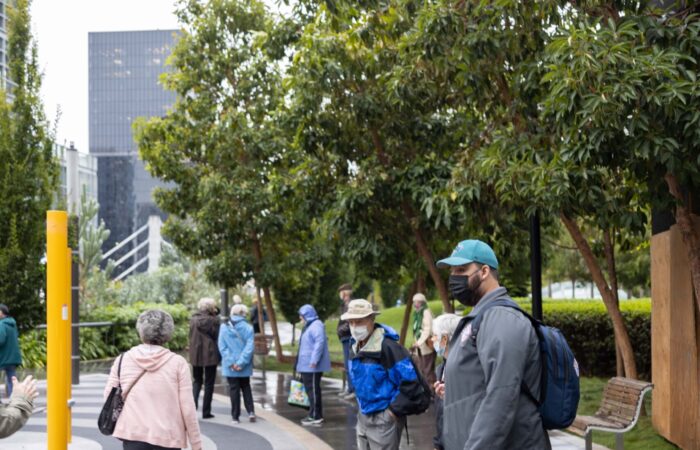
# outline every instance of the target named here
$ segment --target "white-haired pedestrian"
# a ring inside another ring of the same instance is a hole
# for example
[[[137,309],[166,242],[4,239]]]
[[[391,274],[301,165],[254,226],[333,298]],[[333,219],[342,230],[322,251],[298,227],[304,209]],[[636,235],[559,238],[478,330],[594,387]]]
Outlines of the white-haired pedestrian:
[[[248,310],[244,304],[236,304],[231,309],[231,314],[229,322],[221,328],[218,341],[218,345],[222,358],[222,374],[227,378],[231,403],[231,415],[234,423],[239,423],[240,409],[240,395],[242,391],[244,404],[251,423],[256,421],[250,379],[253,369],[254,334],[253,328],[246,320]]]
[[[187,448],[188,440],[192,450],[202,450],[202,441],[192,393],[192,383],[189,366],[185,358],[163,347],[172,337],[174,330],[174,323],[171,315],[161,310],[147,310],[138,317],[136,327],[142,343],[121,355],[113,364],[104,393],[105,400],[112,388],[121,385],[126,400],[112,435],[123,442],[123,449],[128,450],[175,449]]]

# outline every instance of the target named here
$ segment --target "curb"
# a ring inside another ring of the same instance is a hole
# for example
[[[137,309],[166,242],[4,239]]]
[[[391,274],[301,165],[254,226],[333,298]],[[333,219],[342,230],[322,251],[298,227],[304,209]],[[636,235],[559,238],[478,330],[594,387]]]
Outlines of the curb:
[[[264,409],[262,405],[258,403],[254,403],[256,408],[255,413],[259,417],[285,432],[298,441],[302,447],[320,450],[334,450],[328,444],[301,426],[271,411]],[[213,398],[218,401],[223,403],[230,404],[230,399],[225,395],[214,393]]]

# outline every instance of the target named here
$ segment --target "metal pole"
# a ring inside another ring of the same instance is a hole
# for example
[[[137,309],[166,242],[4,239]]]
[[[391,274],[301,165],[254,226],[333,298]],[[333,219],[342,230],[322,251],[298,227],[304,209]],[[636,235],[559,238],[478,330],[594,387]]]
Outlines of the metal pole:
[[[541,321],[543,319],[542,300],[542,268],[540,226],[539,214],[536,212],[530,217],[530,233],[531,255],[531,269],[532,313],[534,318]]]
[[[80,239],[79,230],[80,201],[81,193],[79,174],[79,154],[72,141],[66,152],[66,179],[68,210],[70,217],[71,225],[75,233],[75,238],[71,261],[69,265],[69,273],[71,289],[70,293],[71,313],[71,321],[73,325],[71,328],[71,380],[72,384],[78,385],[80,373],[79,363],[80,359],[79,338],[79,330],[76,324],[79,324],[79,257],[80,253],[79,246]]]
[[[72,416],[71,405],[72,407],[72,387],[71,383],[72,369],[71,353],[68,349],[72,349],[72,325],[71,321],[72,315],[72,284],[71,280],[72,256],[72,250],[69,246],[66,253],[66,268],[67,272],[66,283],[66,303],[67,307],[66,316],[66,320],[63,320],[61,325],[65,328],[64,332],[66,341],[66,350],[68,353],[64,362],[66,369],[65,384],[64,388],[66,393],[67,406],[65,422],[66,428],[66,442],[71,444],[72,438],[72,432],[71,428]]]
[[[67,391],[65,387],[68,382],[67,375],[68,354],[66,333],[68,328],[62,324],[68,320],[68,269],[67,264],[68,232],[68,219],[66,211],[47,211],[47,261],[46,265],[47,275],[47,449],[52,450],[66,450],[67,446]]]
[[[220,293],[221,303],[222,307],[221,314],[222,319],[226,320],[229,316],[230,312],[229,310],[228,295],[228,289],[224,287],[225,288],[220,288]]]
[[[79,299],[80,295],[79,278],[79,251],[73,249],[72,253],[71,276],[71,315],[73,325],[71,332],[72,338],[71,342],[72,346],[71,368],[72,380],[72,384],[79,385],[80,373],[80,362],[79,325],[80,321],[79,312]]]

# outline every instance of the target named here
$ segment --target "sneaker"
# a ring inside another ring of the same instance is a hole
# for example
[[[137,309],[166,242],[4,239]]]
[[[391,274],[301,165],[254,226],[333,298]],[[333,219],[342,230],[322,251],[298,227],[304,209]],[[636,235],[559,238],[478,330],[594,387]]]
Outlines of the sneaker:
[[[256,418],[255,414],[251,414],[250,416],[249,414],[249,422],[254,423],[256,422]]]
[[[238,419],[234,419],[233,418],[232,423],[238,425],[236,424],[240,424],[240,421]]]
[[[324,418],[314,419],[309,417],[302,420],[301,423],[304,426],[309,426],[320,425],[324,422]]]
[[[353,392],[351,392],[343,397],[344,400],[348,400],[349,401],[356,399],[356,394]]]
[[[215,417],[216,416],[212,414],[208,414],[210,415],[203,416],[203,419],[211,419]]]

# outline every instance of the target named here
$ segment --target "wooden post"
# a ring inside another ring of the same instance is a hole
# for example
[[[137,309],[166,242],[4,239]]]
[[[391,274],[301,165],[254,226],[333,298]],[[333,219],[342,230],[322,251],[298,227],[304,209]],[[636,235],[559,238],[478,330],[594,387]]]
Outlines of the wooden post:
[[[652,421],[655,428],[663,437],[685,449],[700,449],[700,429],[697,425],[700,415],[700,330],[699,315],[693,293],[693,288],[686,249],[677,224],[664,231],[655,232],[651,239],[652,333],[652,381],[654,385],[652,408]],[[700,232],[700,221],[695,220],[695,230]]]

